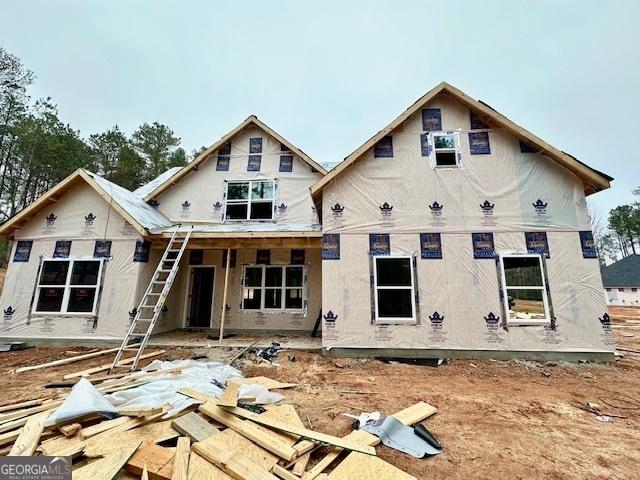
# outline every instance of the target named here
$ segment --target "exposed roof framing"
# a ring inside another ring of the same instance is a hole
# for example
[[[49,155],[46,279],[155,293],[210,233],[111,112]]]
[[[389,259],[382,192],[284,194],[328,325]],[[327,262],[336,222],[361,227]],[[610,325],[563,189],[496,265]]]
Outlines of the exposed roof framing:
[[[240,132],[251,125],[255,125],[289,148],[293,153],[299,157],[311,167],[324,175],[328,173],[324,167],[314,161],[305,153],[258,119],[255,115],[251,115],[234,129],[232,130],[215,143],[205,150],[192,161],[176,173],[145,196],[145,201],[151,200],[161,194],[193,170],[197,170],[197,167],[207,159],[207,157],[229,141]]]
[[[570,155],[554,147],[518,125],[483,102],[472,98],[460,90],[443,81],[419,99],[411,106],[347,157],[326,175],[311,187],[311,193],[315,196],[332,180],[356,162],[363,158],[365,153],[384,137],[389,134],[432,99],[441,94],[448,95],[475,112],[482,118],[504,129],[523,141],[539,149],[538,153],[549,157],[576,175],[583,181],[586,195],[608,188],[613,178],[586,165]]]

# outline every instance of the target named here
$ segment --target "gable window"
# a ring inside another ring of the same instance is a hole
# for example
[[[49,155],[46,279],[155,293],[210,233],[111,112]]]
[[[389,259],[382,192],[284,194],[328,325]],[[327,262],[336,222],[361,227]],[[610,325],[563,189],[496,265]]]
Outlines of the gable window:
[[[226,193],[225,220],[273,220],[273,207],[275,183],[273,180],[260,180],[258,181],[230,182],[226,183]]]
[[[538,255],[502,255],[500,259],[502,270],[503,298],[505,303],[505,308],[508,313],[508,323],[516,325],[534,325],[547,323],[550,321],[549,314],[549,305],[542,263],[542,257]]]
[[[279,172],[292,172],[293,164],[293,156],[291,155],[281,155],[280,158],[279,168]]]
[[[37,285],[33,313],[95,314],[97,302],[97,295],[100,282],[103,262],[98,260],[47,259],[43,261]]]
[[[304,271],[305,266],[297,265],[275,266],[271,265],[252,265],[244,267],[242,305],[242,310],[291,311],[302,311],[305,293],[303,287]]]
[[[374,288],[375,320],[377,324],[394,323],[416,323],[416,315],[414,273],[414,266],[411,256],[392,256],[387,255],[373,257],[374,267]]]
[[[232,144],[228,143],[219,148],[216,166],[216,171],[228,171],[229,169],[231,149],[231,145]]]
[[[459,140],[459,136],[457,132],[439,132],[430,134],[433,139],[433,148],[431,154],[431,162],[433,168],[457,168],[461,167],[461,157]]]
[[[374,158],[393,158],[393,145],[392,136],[386,136],[380,140],[374,147]]]

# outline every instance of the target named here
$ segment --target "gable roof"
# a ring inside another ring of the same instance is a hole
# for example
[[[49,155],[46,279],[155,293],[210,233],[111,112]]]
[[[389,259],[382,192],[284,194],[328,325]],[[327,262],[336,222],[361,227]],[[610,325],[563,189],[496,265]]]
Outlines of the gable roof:
[[[287,146],[290,150],[313,168],[324,175],[328,173],[324,167],[313,160],[305,153],[258,119],[255,115],[251,115],[239,125],[228,133],[215,143],[205,150],[192,161],[161,184],[145,195],[144,199],[148,201],[159,195],[175,184],[182,178],[193,170],[206,160],[209,155],[225,144],[243,130],[249,126],[254,125],[263,130],[278,141]]]
[[[602,273],[603,285],[606,287],[640,287],[640,254],[633,254],[622,259],[602,269]]]
[[[140,197],[126,189],[84,169],[78,169],[0,226],[0,236],[9,236],[15,229],[19,228],[41,210],[53,202],[57,201],[72,187],[83,181],[89,185],[142,235],[149,235],[149,230],[167,227],[173,224],[158,211],[149,205]]]
[[[586,195],[608,188],[613,178],[586,165],[570,155],[550,145],[543,140],[524,129],[483,102],[470,97],[458,89],[443,81],[419,99],[411,106],[347,157],[328,174],[317,182],[311,188],[311,193],[315,196],[333,179],[363,157],[365,153],[384,137],[390,133],[427,103],[440,94],[448,95],[479,115],[481,119],[489,121],[499,126],[525,142],[539,149],[538,153],[548,156],[581,178],[584,184]]]

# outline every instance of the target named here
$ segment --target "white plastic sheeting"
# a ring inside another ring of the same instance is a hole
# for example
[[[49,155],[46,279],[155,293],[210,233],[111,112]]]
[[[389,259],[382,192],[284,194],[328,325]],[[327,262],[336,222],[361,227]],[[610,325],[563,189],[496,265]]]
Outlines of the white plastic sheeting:
[[[187,387],[218,398],[224,390],[218,385],[225,385],[230,378],[242,378],[241,372],[227,364],[216,362],[206,362],[190,360],[164,361],[156,360],[144,368],[143,371],[169,370],[174,368],[183,367],[182,372],[176,375],[170,373],[158,376],[148,377],[149,381],[137,387],[112,393],[106,397],[117,408],[149,407],[161,405],[169,405],[171,410],[163,417],[167,418],[194,404],[200,403],[199,401],[178,393],[179,389]]]
[[[137,197],[143,198],[170,178],[175,174],[183,168],[181,167],[172,167],[159,175],[154,179],[142,186],[137,189],[133,192]]]
[[[118,416],[117,408],[109,401],[93,386],[89,380],[81,378],[73,387],[70,393],[64,401],[47,419],[45,426],[68,423],[74,420],[90,414],[98,414],[110,418],[114,418]]]
[[[463,168],[432,168],[429,157],[421,154],[422,123],[420,110],[392,132],[393,157],[375,158],[372,149],[323,189],[323,233],[340,235],[340,256],[339,260],[323,260],[323,347],[364,348],[607,352],[613,349],[611,332],[601,320],[606,310],[597,258],[583,258],[579,232],[591,230],[582,182],[577,177],[544,156],[521,152],[518,139],[499,129],[489,128],[490,154],[471,154],[469,145],[470,113],[468,109],[445,97],[438,97],[425,107],[441,109],[442,129],[459,132]],[[546,262],[555,325],[501,327],[504,314],[495,259],[473,258],[472,233],[493,232],[496,254],[527,253],[525,232],[546,232],[550,254]],[[389,234],[390,255],[414,255],[417,272],[417,321],[413,324],[380,325],[372,318],[372,279],[369,234]],[[442,258],[421,258],[420,233],[441,233]],[[501,318],[497,325],[491,315]]]

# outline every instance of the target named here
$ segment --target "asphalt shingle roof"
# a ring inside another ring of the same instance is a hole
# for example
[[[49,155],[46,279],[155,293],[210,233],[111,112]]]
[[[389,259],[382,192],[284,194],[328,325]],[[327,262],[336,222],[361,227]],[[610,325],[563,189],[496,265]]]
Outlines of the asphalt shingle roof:
[[[640,287],[640,254],[635,254],[624,258],[602,269],[602,276],[604,287]]]

